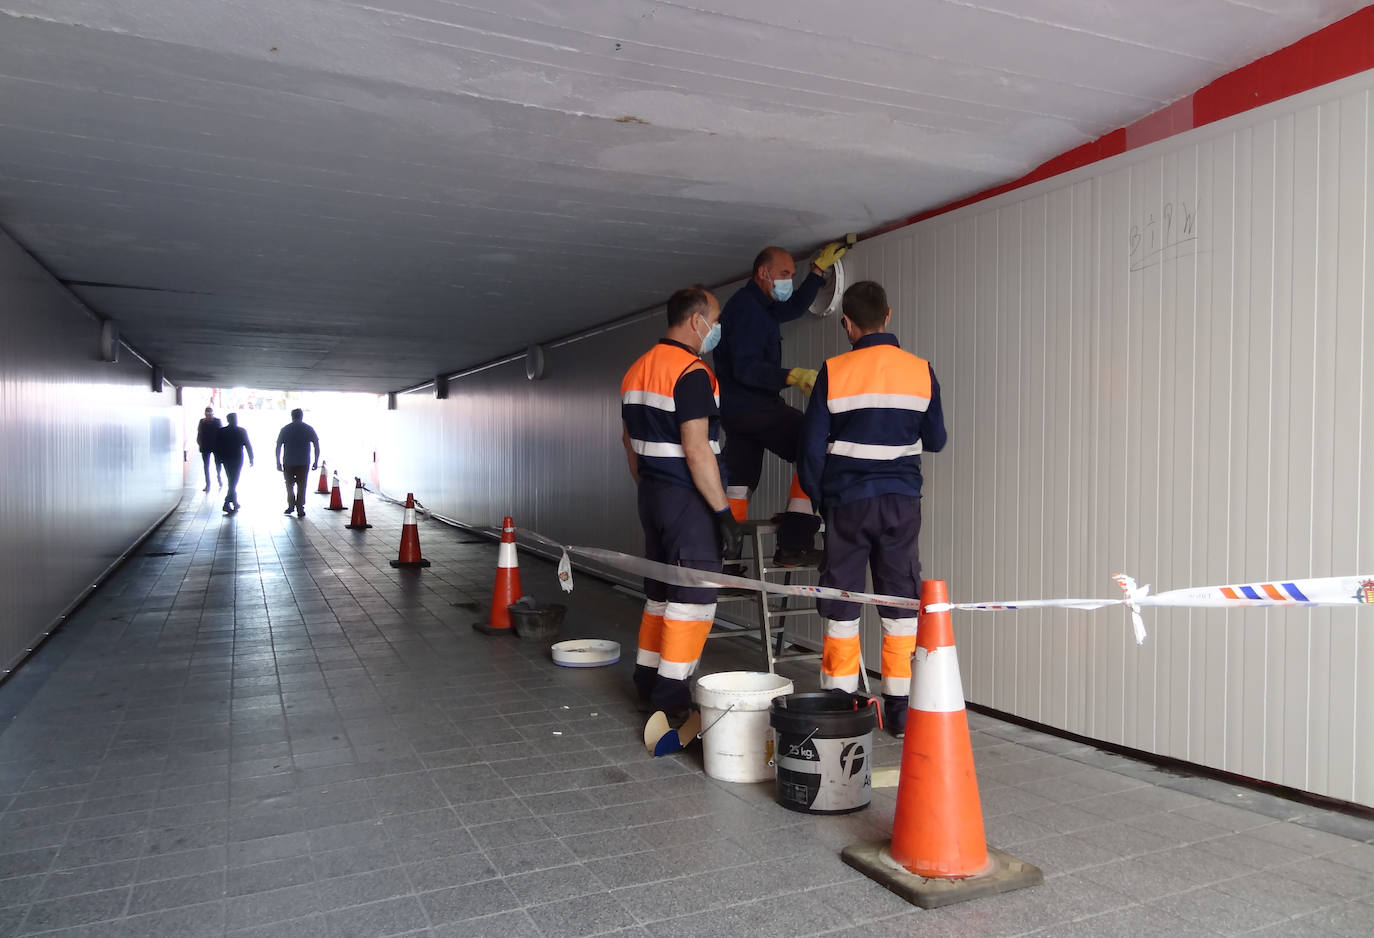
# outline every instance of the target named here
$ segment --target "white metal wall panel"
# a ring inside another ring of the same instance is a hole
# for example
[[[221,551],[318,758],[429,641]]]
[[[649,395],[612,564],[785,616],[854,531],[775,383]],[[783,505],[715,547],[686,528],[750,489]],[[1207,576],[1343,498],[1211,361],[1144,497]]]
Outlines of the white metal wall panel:
[[[98,360],[99,324],[4,232],[0,232],[0,407],[0,621],[0,668],[11,668],[72,601],[162,515],[177,503],[182,487],[180,416],[171,387],[161,394],[152,393],[150,369],[126,352],[115,365]]]
[[[867,241],[847,258],[849,279],[876,278],[890,290],[896,332],[906,347],[931,360],[942,385],[951,444],[925,460],[923,572],[948,581],[956,600],[1113,595],[1112,573],[1124,570],[1157,588],[1351,573],[1374,564],[1374,527],[1362,505],[1374,499],[1374,349],[1371,222],[1369,74]],[[1374,616],[1368,608],[1333,611],[1150,610],[1148,643],[1137,648],[1121,613],[1022,612],[955,617],[968,699],[1084,735],[1364,804],[1374,799]],[[389,488],[412,488],[443,512],[480,522],[506,514],[562,540],[638,550],[639,533],[620,448],[616,389],[623,370],[662,330],[655,316],[550,351],[548,379],[530,384],[519,361],[456,380],[446,403],[424,394],[403,395],[384,476]],[[836,316],[784,327],[784,364],[817,365],[845,345]],[[784,503],[791,470],[769,457],[754,513],[767,515]],[[877,622],[869,610],[863,627],[867,661],[877,662]],[[820,639],[819,622],[799,622],[804,636]]]
[[[908,347],[931,358],[944,389],[952,442],[946,452],[926,458],[928,491],[923,547],[926,575],[947,579],[957,599],[999,599],[1111,594],[1110,573],[1123,569],[1159,587],[1352,573],[1374,560],[1365,503],[1374,497],[1369,415],[1374,409],[1371,301],[1369,77],[1362,78],[864,243],[850,258],[850,275],[883,281],[892,296],[897,333]],[[1149,642],[1137,648],[1120,614],[1024,613],[956,618],[969,699],[1093,737],[1365,804],[1373,804],[1374,616],[1364,609],[1310,611],[1151,611]]]

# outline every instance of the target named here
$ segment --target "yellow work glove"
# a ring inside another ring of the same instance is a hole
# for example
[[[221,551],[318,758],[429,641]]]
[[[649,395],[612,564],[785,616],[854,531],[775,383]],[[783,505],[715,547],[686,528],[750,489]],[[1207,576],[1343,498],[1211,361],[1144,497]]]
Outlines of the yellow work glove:
[[[787,385],[798,387],[805,395],[810,395],[818,376],[818,370],[795,367],[788,372]]]
[[[847,248],[839,242],[831,242],[821,249],[813,264],[823,272],[831,267],[847,253]]]

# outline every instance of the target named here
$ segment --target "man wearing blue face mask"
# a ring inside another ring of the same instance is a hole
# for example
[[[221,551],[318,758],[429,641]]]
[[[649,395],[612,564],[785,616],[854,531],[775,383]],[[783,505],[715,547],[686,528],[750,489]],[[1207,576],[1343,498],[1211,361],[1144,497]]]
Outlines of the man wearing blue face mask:
[[[736,553],[743,533],[730,512],[719,471],[718,383],[710,367],[698,357],[713,348],[720,333],[718,301],[704,288],[694,287],[676,291],[666,305],[668,329],[664,337],[630,367],[621,384],[623,439],[629,470],[635,482],[647,560],[719,573],[722,553]],[[645,578],[646,601],[641,620],[634,681],[639,697],[648,710],[662,712],[671,723],[678,724],[686,717],[691,703],[690,683],[715,616],[716,589],[687,587]]]
[[[721,391],[721,424],[726,436],[724,457],[729,504],[737,521],[748,517],[748,498],[760,481],[764,449],[795,465],[803,419],[802,413],[779,397],[784,387],[795,386],[809,396],[817,374],[814,369],[782,366],[781,325],[805,315],[824,282],[823,273],[845,254],[846,248],[837,242],[824,246],[804,279],[794,288],[796,272],[793,257],[781,247],[767,247],[755,258],[752,279],[729,299],[721,314],[722,335],[713,360]],[[780,518],[774,566],[812,565],[820,559],[813,542],[820,522],[794,475],[786,513]]]

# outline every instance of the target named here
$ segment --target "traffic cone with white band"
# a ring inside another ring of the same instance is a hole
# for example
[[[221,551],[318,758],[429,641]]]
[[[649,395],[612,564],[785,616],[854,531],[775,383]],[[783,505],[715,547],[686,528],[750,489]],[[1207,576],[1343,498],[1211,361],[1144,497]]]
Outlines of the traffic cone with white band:
[[[364,489],[360,478],[355,477],[355,489],[350,523],[344,527],[355,530],[371,528],[373,526],[367,522],[364,504],[363,493]]]
[[[472,623],[474,629],[489,635],[515,635],[507,606],[517,602],[522,594],[514,532],[513,519],[508,516],[503,519],[501,542],[499,546],[497,571],[488,621]]]
[[[328,482],[327,465],[323,460],[320,465],[320,474],[316,491],[317,494],[330,494]]]
[[[340,485],[337,470],[333,474],[330,505],[329,503],[326,510],[337,511],[341,511],[345,510],[341,497]]]
[[[422,558],[419,542],[413,493],[407,493],[401,541],[398,558],[390,562],[392,567],[429,567],[431,562]]]
[[[912,676],[892,838],[888,843],[853,845],[842,850],[842,860],[915,904],[931,908],[1042,883],[1042,871],[986,844],[946,584],[942,581],[925,580],[921,589],[922,608],[912,663]]]

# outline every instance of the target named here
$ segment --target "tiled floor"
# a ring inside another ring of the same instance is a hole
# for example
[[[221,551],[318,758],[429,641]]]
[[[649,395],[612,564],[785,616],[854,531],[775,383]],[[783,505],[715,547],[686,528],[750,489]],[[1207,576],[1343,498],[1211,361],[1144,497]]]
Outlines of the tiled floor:
[[[839,848],[888,833],[896,791],[877,790],[870,809],[847,817],[811,818],[775,806],[770,787],[708,780],[695,753],[655,761],[645,754],[626,690],[639,603],[585,576],[579,578],[564,634],[615,636],[626,652],[618,668],[565,671],[550,664],[544,648],[477,635],[469,627],[490,588],[495,548],[429,522],[421,527],[422,549],[435,566],[418,573],[393,571],[401,512],[369,498],[370,532],[350,533],[317,495],[304,522],[284,517],[266,494],[231,520],[198,492],[0,693],[0,935],[277,936],[778,936],[1210,935],[1249,932],[1283,936],[1374,935],[1374,824],[1208,781],[1184,777],[975,714],[971,718],[989,841],[1045,869],[1044,886],[929,913],[912,908],[840,863]],[[726,640],[708,647],[709,670],[752,665],[744,644]],[[523,558],[525,590],[552,599],[557,589],[548,564]],[[899,748],[884,736],[875,764],[895,765]]]

